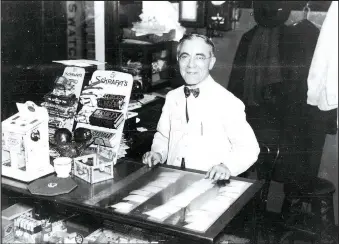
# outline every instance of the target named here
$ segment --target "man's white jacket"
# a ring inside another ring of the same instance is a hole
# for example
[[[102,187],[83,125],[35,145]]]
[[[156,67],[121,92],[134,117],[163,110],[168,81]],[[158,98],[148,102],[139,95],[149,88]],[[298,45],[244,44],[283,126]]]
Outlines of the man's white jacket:
[[[184,85],[167,93],[166,99],[153,141],[151,150],[162,154],[162,164],[166,161],[168,165],[180,166],[183,157],[185,160],[185,167],[193,169],[207,171],[213,166],[222,163],[228,167],[232,176],[240,175],[256,162],[260,150],[254,132],[246,120],[245,107],[241,101],[228,91],[216,82],[209,76],[206,80],[199,84],[200,94],[196,99],[192,94],[187,99],[187,105],[189,118],[189,122],[186,121],[186,99],[184,93]]]

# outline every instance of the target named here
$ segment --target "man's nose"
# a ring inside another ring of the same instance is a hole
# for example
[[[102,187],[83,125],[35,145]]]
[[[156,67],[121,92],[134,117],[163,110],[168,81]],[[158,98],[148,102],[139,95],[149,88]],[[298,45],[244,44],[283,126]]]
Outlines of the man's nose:
[[[188,67],[194,67],[196,65],[195,60],[195,58],[193,57],[191,57],[189,58]]]

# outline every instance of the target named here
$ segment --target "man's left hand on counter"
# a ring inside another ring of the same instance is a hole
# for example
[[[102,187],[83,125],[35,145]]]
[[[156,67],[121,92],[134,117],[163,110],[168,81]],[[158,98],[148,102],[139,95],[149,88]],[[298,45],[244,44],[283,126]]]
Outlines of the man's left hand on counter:
[[[230,178],[231,174],[230,170],[227,167],[227,166],[221,163],[221,164],[216,165],[214,166],[207,172],[205,177],[210,179],[213,180],[227,180]]]

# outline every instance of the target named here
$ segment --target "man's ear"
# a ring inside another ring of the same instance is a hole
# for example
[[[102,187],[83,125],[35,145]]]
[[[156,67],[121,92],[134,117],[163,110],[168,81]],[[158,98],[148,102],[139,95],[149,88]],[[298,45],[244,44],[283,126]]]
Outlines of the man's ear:
[[[213,68],[216,61],[216,59],[214,56],[210,58],[209,69],[209,70],[213,70],[211,69]]]

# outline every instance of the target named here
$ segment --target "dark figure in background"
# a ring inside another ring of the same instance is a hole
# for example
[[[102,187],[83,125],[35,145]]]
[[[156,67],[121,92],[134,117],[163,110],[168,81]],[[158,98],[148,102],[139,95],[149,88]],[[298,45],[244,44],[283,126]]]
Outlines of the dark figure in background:
[[[280,163],[277,164],[275,178],[283,182],[296,183],[307,182],[309,178],[317,176],[326,134],[325,125],[329,123],[325,120],[331,113],[322,111],[307,104],[307,81],[308,73],[319,34],[319,30],[307,19],[290,26],[284,24],[289,16],[290,10],[284,1],[254,1],[254,15],[257,25],[243,35],[236,53],[230,78],[228,89],[245,103],[250,125],[252,117],[262,122],[251,127],[260,129],[255,131],[258,140],[269,144],[276,143],[275,133],[278,137],[282,156]]]
[[[231,91],[247,105],[249,111],[269,102],[273,104],[271,113],[274,112],[274,107],[277,107],[278,101],[276,101],[278,93],[274,93],[276,87],[280,87],[285,74],[283,69],[284,57],[286,50],[282,45],[287,26],[283,24],[289,18],[290,11],[286,9],[280,1],[265,2],[261,1],[254,1],[254,17],[257,25],[243,35],[239,44],[234,60],[228,88]],[[272,116],[277,116],[273,113]]]

